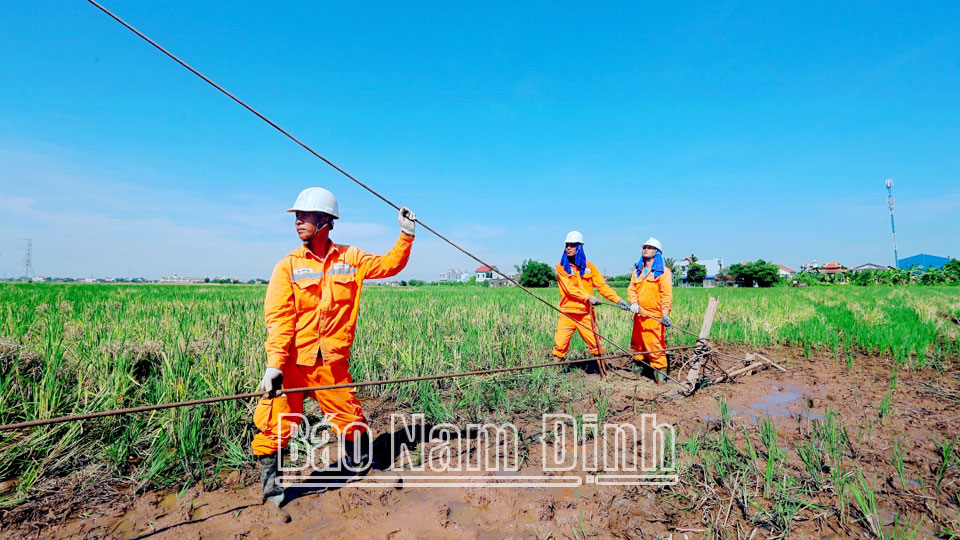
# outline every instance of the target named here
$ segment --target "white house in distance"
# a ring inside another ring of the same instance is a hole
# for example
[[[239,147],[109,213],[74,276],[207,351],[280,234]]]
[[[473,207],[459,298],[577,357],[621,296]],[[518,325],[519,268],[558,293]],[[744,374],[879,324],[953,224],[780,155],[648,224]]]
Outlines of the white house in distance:
[[[716,281],[717,275],[721,273],[723,266],[723,258],[716,258],[712,259],[698,259],[697,263],[706,267],[706,275],[703,282],[703,287],[710,288],[716,286]],[[687,272],[691,263],[689,257],[677,262],[680,276],[685,280]]]
[[[464,283],[468,282],[471,276],[471,274],[458,269],[451,269],[446,272],[441,272],[439,280],[440,282],[455,283],[459,282]]]
[[[493,279],[494,275],[492,268],[486,265],[478,267],[475,271],[475,275],[477,283],[486,281],[489,279]]]
[[[788,280],[792,279],[796,276],[797,272],[787,266],[778,264],[778,275],[783,279]]]
[[[174,284],[190,284],[203,283],[207,277],[194,277],[180,276],[175,273],[170,276],[164,276],[159,279],[159,283]]]

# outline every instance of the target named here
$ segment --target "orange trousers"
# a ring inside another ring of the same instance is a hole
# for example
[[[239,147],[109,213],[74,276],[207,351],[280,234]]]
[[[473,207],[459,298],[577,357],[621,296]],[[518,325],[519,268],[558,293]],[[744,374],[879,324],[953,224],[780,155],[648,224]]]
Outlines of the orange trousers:
[[[635,315],[633,329],[631,337],[631,349],[638,353],[654,350],[661,350],[665,348],[664,328],[659,321],[646,317]],[[634,356],[635,360],[646,360],[653,369],[667,369],[667,359],[665,351],[646,354],[638,354]]]
[[[351,440],[360,432],[364,431],[365,427],[351,424],[356,422],[365,424],[362,407],[356,396],[354,386],[344,388],[291,394],[272,399],[260,399],[254,413],[254,423],[260,431],[254,438],[251,445],[254,455],[270,455],[287,446],[291,437],[293,424],[299,424],[298,418],[280,418],[281,414],[302,414],[305,394],[317,401],[325,414],[337,413],[330,419],[337,434],[342,436],[344,440]],[[327,364],[322,364],[323,360],[318,358],[318,366],[302,366],[291,362],[283,367],[283,388],[289,388],[333,385],[353,382],[348,369],[349,364],[347,359],[339,359]]]
[[[596,336],[593,331],[594,325],[594,318],[590,313],[580,314],[568,313],[573,319],[577,320],[580,324],[576,323],[569,318],[563,315],[559,316],[558,325],[555,334],[555,346],[552,351],[553,356],[563,359],[565,357],[569,349],[570,342],[575,331],[579,333],[583,340],[587,345],[591,354],[598,355],[604,352],[602,347],[598,347]]]

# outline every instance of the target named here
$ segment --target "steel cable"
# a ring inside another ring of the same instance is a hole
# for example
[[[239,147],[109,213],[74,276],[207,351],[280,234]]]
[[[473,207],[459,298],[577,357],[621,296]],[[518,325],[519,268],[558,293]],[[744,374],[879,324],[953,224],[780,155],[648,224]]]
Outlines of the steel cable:
[[[608,359],[622,358],[632,354],[611,354],[597,357],[518,366],[433,375],[371,381],[345,383],[330,385],[282,389],[283,394],[346,388],[353,388],[454,378],[473,376],[482,376],[500,373],[593,362],[604,361]],[[9,424],[0,426],[0,431],[12,430],[45,425],[127,414],[144,412],[257,397],[267,397],[267,392],[250,392],[239,394],[199,399],[177,402],[103,411]],[[650,352],[666,352],[693,348],[694,344],[667,348]]]
[[[642,317],[649,318],[657,321],[664,325],[664,327],[668,328],[672,328],[677,330],[683,333],[699,338],[699,334],[674,325],[667,326],[663,321],[662,318],[647,313],[641,309],[638,314]],[[619,305],[606,301],[601,301],[601,304],[615,307],[619,308]],[[702,338],[705,340],[709,340],[711,338]]]

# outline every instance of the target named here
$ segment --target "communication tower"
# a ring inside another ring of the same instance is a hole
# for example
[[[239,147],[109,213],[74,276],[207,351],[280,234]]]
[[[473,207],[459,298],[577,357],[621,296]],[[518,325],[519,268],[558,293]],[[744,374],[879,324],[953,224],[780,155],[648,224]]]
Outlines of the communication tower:
[[[31,280],[35,275],[32,260],[32,239],[25,239],[27,243],[25,250],[25,254],[23,262],[23,277],[27,280]]]
[[[895,268],[899,268],[899,263],[897,251],[896,235],[894,223],[894,199],[892,192],[893,180],[888,178],[885,182],[886,187],[888,192],[888,196],[887,200],[890,212],[891,229],[893,238],[893,243],[895,263]]]

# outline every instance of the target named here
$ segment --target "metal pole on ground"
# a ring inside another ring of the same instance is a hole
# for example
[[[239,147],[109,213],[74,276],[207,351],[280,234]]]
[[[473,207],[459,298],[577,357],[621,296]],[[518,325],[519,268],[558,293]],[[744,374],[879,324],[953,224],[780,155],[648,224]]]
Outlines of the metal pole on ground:
[[[717,309],[718,305],[718,298],[710,297],[698,338],[697,343],[694,349],[694,358],[687,376],[686,382],[689,387],[688,391],[692,394],[696,389],[700,376],[700,372],[703,364],[709,352],[707,343]]]
[[[605,361],[601,358],[604,353],[601,337],[598,331],[598,320],[597,322],[594,306],[590,304],[590,313],[592,325],[592,329],[597,347],[597,364],[600,375],[604,378],[606,377],[606,368]]]

